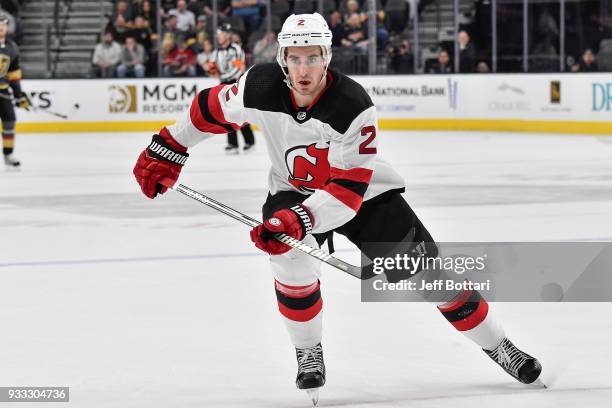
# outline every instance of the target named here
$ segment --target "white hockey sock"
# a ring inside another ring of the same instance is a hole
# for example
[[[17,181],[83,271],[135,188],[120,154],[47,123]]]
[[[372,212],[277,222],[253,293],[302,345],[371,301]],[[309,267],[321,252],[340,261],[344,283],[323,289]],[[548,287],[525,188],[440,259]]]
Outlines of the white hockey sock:
[[[498,346],[506,336],[501,325],[491,312],[488,304],[478,291],[472,290],[467,290],[460,293],[453,301],[438,305],[438,308],[445,318],[459,331],[482,348],[488,350],[492,350]]]

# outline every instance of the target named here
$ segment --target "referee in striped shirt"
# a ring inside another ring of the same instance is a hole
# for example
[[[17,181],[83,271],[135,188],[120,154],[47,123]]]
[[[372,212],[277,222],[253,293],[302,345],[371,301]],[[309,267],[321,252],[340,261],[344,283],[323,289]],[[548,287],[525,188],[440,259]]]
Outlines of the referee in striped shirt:
[[[226,84],[231,84],[236,82],[245,70],[245,55],[240,45],[231,42],[232,28],[230,24],[225,23],[218,28],[216,34],[218,46],[211,54],[208,65],[208,71],[211,76],[218,76],[221,83]],[[243,135],[245,143],[243,149],[246,153],[255,145],[254,136],[250,125],[248,123],[240,129]],[[225,149],[228,154],[238,154],[238,140],[236,131],[228,132],[228,144]]]

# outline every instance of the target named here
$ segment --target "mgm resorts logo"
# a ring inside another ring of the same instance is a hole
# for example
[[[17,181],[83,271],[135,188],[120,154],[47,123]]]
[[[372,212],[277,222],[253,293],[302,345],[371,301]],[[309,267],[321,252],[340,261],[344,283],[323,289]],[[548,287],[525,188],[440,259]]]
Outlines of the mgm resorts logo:
[[[197,85],[194,83],[181,85],[173,84],[161,85],[163,84],[135,85],[110,85],[108,88],[109,95],[108,104],[110,113],[127,113],[166,114],[183,112],[188,110],[192,100],[197,94]]]
[[[135,85],[127,85],[123,86],[117,85],[112,85],[108,87],[109,93],[109,113],[133,113],[137,112],[137,89]]]

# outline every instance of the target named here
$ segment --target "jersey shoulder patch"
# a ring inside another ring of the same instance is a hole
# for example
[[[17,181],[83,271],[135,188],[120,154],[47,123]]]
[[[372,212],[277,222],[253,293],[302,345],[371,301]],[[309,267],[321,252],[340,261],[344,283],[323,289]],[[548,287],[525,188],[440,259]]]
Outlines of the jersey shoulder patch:
[[[374,105],[370,97],[361,85],[347,76],[334,70],[329,70],[332,76],[334,81],[329,88],[314,107],[313,117],[323,122],[328,124],[339,133],[343,134],[347,131],[351,124],[360,114]]]
[[[251,108],[263,111],[282,112],[286,111],[281,95],[285,94],[288,88],[284,81],[285,77],[280,67],[275,63],[255,64],[247,73],[244,91],[244,104],[245,108]]]

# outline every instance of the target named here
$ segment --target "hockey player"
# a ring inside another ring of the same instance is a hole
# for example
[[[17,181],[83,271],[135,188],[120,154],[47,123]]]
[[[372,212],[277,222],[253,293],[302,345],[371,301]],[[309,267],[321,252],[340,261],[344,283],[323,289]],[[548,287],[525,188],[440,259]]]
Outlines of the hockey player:
[[[363,244],[369,242],[417,243],[431,251],[436,251],[433,239],[401,195],[405,183],[395,170],[377,155],[377,110],[363,88],[345,75],[329,69],[332,35],[323,18],[316,14],[290,15],[278,35],[279,49],[276,64],[254,65],[235,85],[221,85],[201,91],[194,100],[189,113],[174,125],[162,129],[139,157],[133,172],[144,194],[151,198],[167,190],[161,183],[175,182],[188,155],[186,150],[205,139],[240,127],[246,122],[254,123],[264,131],[272,165],[269,175],[269,194],[263,208],[264,223],[251,231],[251,238],[257,247],[269,253],[279,310],[296,350],[298,369],[296,383],[298,388],[308,390],[315,404],[318,397],[317,389],[325,384],[325,368],[321,343],[322,333],[322,301],[319,278],[320,266],[318,261],[273,239],[272,234],[282,232],[317,247],[317,239],[332,230],[344,235],[371,258],[380,256]],[[538,361],[515,347],[509,340],[484,299],[474,289],[443,293],[445,298],[429,298],[456,329],[473,341],[514,378],[524,383],[532,383],[539,377],[541,367]],[[389,281],[397,281],[407,276],[388,276]],[[423,270],[419,275],[442,272]]]
[[[245,55],[240,45],[231,42],[232,28],[230,24],[226,23],[220,26],[217,31],[217,41],[220,47],[215,49],[211,55],[208,67],[210,67],[209,72],[212,76],[218,76],[222,84],[234,84],[245,71]],[[243,150],[246,152],[253,148],[255,142],[253,133],[249,123],[247,123],[240,129],[243,135],[245,143]],[[236,130],[231,129],[228,133],[228,144],[225,151],[230,154],[238,154],[238,142]]]
[[[21,77],[21,71],[19,67],[19,51],[16,44],[7,37],[9,18],[5,15],[0,13],[0,117],[2,124],[2,139],[4,162],[8,169],[18,169],[21,163],[13,156],[15,133],[15,128],[16,118],[13,106],[13,96],[16,106],[24,109],[29,110],[31,106],[29,99],[26,94],[22,91],[20,83]],[[12,88],[12,97],[8,89]]]

